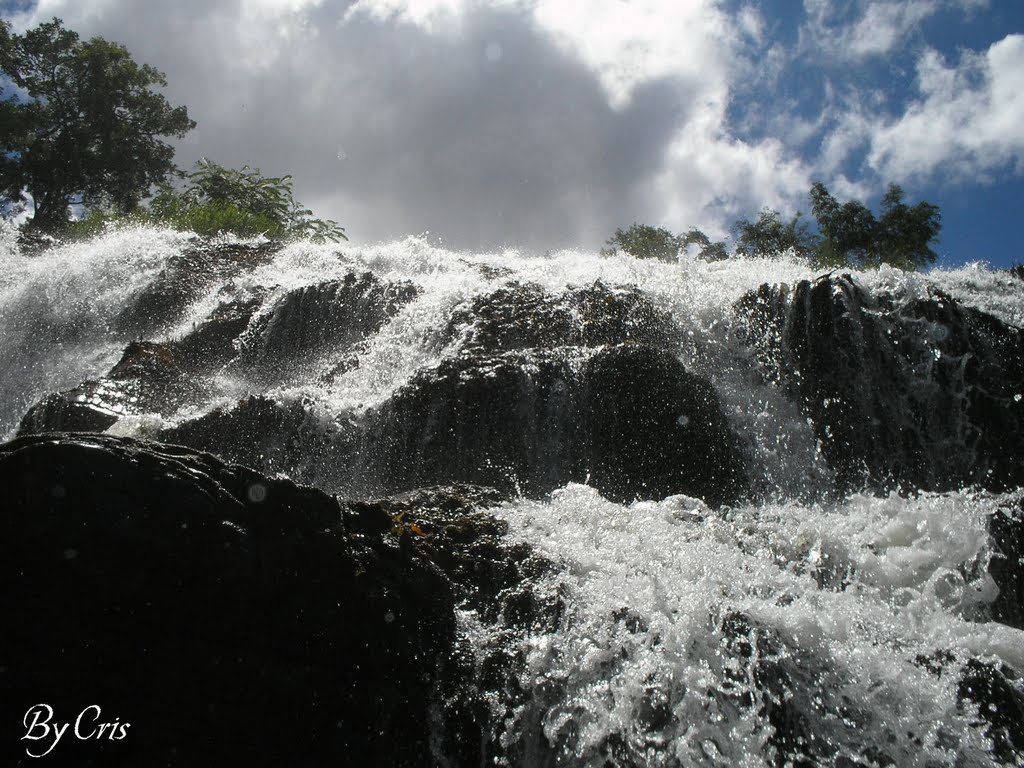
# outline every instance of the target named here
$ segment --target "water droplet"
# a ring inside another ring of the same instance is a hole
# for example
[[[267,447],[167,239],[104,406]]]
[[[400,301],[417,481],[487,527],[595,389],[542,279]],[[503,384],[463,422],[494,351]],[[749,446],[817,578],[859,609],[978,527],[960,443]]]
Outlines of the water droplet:
[[[677,418],[677,424],[682,427],[687,427],[691,419],[687,415],[683,414]]]
[[[337,159],[342,161],[348,158],[347,152],[343,149],[339,148],[337,155]]]
[[[392,623],[396,617],[392,611],[388,611],[384,616],[384,621],[387,623]]]
[[[249,486],[247,494],[249,500],[254,503],[261,503],[267,498],[267,489],[265,485],[257,482]]]

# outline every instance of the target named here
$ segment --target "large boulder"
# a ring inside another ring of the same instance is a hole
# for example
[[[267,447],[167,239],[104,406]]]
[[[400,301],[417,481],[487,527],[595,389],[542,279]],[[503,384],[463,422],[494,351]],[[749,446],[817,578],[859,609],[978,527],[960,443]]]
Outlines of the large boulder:
[[[630,342],[641,343],[669,349],[678,332],[670,316],[654,306],[650,299],[634,287],[610,287],[597,280],[592,286],[567,289],[559,295],[548,294],[540,285],[511,282],[492,292],[478,297],[456,309],[442,335],[447,339],[461,337],[463,350],[486,354],[521,349],[572,346],[597,346]]]
[[[326,373],[337,374],[355,365],[352,353],[358,343],[377,333],[399,310],[419,294],[419,289],[411,283],[388,283],[369,273],[349,273],[342,279],[302,287],[286,293],[268,309],[258,315],[240,341],[239,356],[236,365],[258,384],[286,380],[294,369],[318,362],[329,353],[333,356],[326,368]]]
[[[742,298],[737,305],[741,331],[756,348],[768,378],[783,381],[810,419],[841,490],[910,488],[941,491],[973,484],[999,491],[1024,484],[1024,465],[1017,460],[1024,447],[1024,332],[985,313],[962,305],[935,288],[923,299],[870,294],[848,275],[801,282],[793,290],[766,285]]]
[[[270,261],[280,248],[280,243],[268,242],[255,244],[241,243],[211,243],[198,241],[195,246],[173,256],[153,281],[135,294],[114,320],[113,330],[131,338],[152,338],[165,332],[183,319],[188,309],[204,294],[240,275]]]
[[[516,685],[517,662],[508,655],[524,633],[550,630],[562,611],[557,595],[539,596],[527,586],[551,568],[524,546],[503,543],[504,525],[474,507],[500,499],[492,490],[451,487],[378,502],[339,503],[323,493],[180,448],[108,436],[24,437],[0,448],[0,482],[6,490],[0,550],[5,586],[1,603],[6,627],[0,638],[0,694],[7,722],[20,722],[28,708],[43,701],[65,722],[95,703],[106,717],[131,724],[123,740],[59,743],[54,752],[77,764],[130,765],[291,764],[434,765],[450,759],[456,764],[480,764],[481,756],[501,754],[487,691]],[[455,606],[477,613],[481,623],[511,633],[480,661],[457,636]],[[45,745],[16,741],[4,746],[12,764],[31,764],[24,750]],[[498,664],[488,683],[477,670]]]
[[[158,440],[212,453],[225,461],[241,464],[261,472],[286,475],[297,481],[324,487],[342,488],[334,481],[344,477],[355,432],[353,425],[324,419],[316,413],[311,402],[304,398],[285,401],[261,395],[248,395],[230,406],[216,408],[208,413],[161,430],[155,436]]]
[[[588,482],[612,500],[651,499],[680,493],[700,497],[712,505],[734,500],[745,492],[746,478],[737,440],[724,417],[711,384],[687,371],[673,354],[643,345],[627,344],[603,349],[581,357],[563,349],[508,352],[496,355],[471,354],[445,360],[438,368],[422,373],[372,414],[358,454],[366,480],[379,484],[372,491],[388,493],[452,481],[483,484],[531,496],[540,495],[571,482]]]

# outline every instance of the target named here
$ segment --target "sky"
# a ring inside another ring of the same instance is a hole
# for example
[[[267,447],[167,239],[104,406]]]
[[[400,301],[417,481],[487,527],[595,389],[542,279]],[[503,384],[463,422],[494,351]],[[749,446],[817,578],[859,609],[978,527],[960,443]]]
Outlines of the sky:
[[[737,218],[753,218],[765,205],[787,214],[809,210],[807,191],[821,180],[838,199],[861,199],[875,210],[888,184],[899,183],[911,204],[924,199],[941,207],[940,266],[981,260],[1000,267],[1024,261],[1019,222],[1024,213],[1024,0],[545,0],[0,0],[0,14],[21,31],[56,16],[84,37],[98,36],[125,44],[136,59],[166,73],[168,101],[186,105],[198,127],[174,145],[182,168],[203,156],[232,168],[248,164],[270,175],[292,174],[296,197],[320,216],[339,220],[356,245],[421,234],[450,248],[465,249],[598,247],[617,229],[638,221],[681,232],[696,226],[714,237],[728,237]]]

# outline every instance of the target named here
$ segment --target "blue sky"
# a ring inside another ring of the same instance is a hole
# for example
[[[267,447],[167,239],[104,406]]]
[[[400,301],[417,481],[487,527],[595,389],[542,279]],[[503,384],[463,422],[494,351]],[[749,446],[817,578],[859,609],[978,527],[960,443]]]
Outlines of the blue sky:
[[[838,198],[857,197],[875,208],[888,182],[901,184],[910,203],[924,199],[940,205],[944,226],[938,250],[945,265],[983,259],[1001,267],[1024,260],[1016,221],[1024,212],[1024,3],[1019,0],[448,0],[230,0],[41,0],[0,5],[19,29],[57,15],[84,36],[99,35],[126,44],[136,57],[166,72],[171,103],[187,105],[200,126],[177,145],[181,165],[205,156],[227,165],[251,164],[273,174],[293,173],[297,196],[319,214],[341,220],[356,244],[424,232],[455,248],[599,246],[615,229],[639,221],[682,231],[696,225],[714,236],[728,236],[732,223],[769,205],[786,213],[804,209],[810,182],[821,179]]]

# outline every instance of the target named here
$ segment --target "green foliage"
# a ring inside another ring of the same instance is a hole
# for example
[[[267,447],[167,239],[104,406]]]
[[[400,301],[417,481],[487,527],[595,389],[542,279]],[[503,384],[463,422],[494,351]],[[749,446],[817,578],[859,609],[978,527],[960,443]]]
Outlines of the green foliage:
[[[931,242],[936,241],[941,228],[941,216],[938,206],[927,202],[921,202],[913,206],[908,206],[902,201],[903,191],[898,185],[890,185],[882,201],[876,237],[878,253],[883,262],[906,269],[915,269],[934,262],[938,255],[931,247]]]
[[[291,176],[265,177],[256,169],[245,166],[240,170],[230,169],[203,158],[187,177],[188,183],[184,189],[176,190],[164,185],[150,203],[149,214],[152,219],[207,236],[229,233],[244,237],[262,235],[272,238],[308,238],[317,242],[347,239],[343,228],[337,222],[313,218],[310,211],[299,204],[293,197]]]
[[[815,260],[823,266],[847,266],[876,267],[884,263],[904,269],[917,269],[935,261],[937,255],[930,245],[937,239],[942,226],[938,206],[925,202],[910,207],[903,202],[903,191],[898,185],[890,185],[882,201],[881,217],[877,219],[862,203],[853,200],[840,205],[820,182],[815,182],[810,193],[812,209],[821,233],[821,241]]]
[[[813,233],[800,212],[785,222],[779,212],[768,208],[763,208],[756,221],[740,220],[735,223],[736,239],[735,255],[745,257],[771,258],[789,250],[819,267],[876,267],[885,264],[908,270],[917,269],[936,261],[937,255],[932,247],[941,229],[939,207],[925,201],[909,207],[903,200],[903,189],[891,184],[882,200],[879,219],[860,201],[838,202],[821,183],[815,182],[809,194],[818,233]],[[617,230],[602,253],[611,254],[620,249],[637,257],[675,261],[680,250],[696,245],[700,259],[715,261],[730,257],[723,242],[713,242],[699,229],[691,229],[679,237],[662,228],[633,224],[627,231]]]
[[[163,75],[151,66],[136,64],[124,46],[97,37],[84,42],[57,18],[21,35],[12,33],[8,23],[0,19],[0,73],[14,86],[14,92],[0,92],[0,193],[8,202],[21,203],[25,189],[31,194],[35,208],[31,227],[46,231],[60,230],[67,224],[69,203],[80,203],[92,208],[106,207],[121,213],[133,212],[152,187],[173,171],[173,149],[159,137],[181,137],[195,125],[184,107],[172,107],[152,87],[167,85]]]
[[[601,250],[602,254],[611,255],[621,250],[637,258],[652,258],[672,262],[676,261],[682,244],[681,239],[666,229],[634,223],[627,230],[617,229],[614,234],[606,243],[609,247]]]
[[[680,238],[680,244],[684,248],[694,245],[699,248],[697,258],[707,261],[721,261],[729,258],[725,243],[721,241],[712,241],[703,231],[692,228]]]
[[[620,250],[638,258],[656,258],[664,261],[673,262],[677,261],[679,252],[691,246],[698,247],[698,258],[708,261],[719,261],[729,258],[725,243],[720,241],[713,242],[701,231],[694,228],[682,235],[676,235],[666,229],[634,223],[628,230],[617,229],[614,235],[606,243],[611,247],[600,250],[603,255],[612,255]]]
[[[737,255],[752,257],[773,257],[790,249],[799,257],[808,258],[813,254],[817,246],[816,238],[811,234],[806,223],[802,222],[800,212],[787,222],[783,221],[779,212],[766,208],[760,212],[757,222],[738,220],[735,225],[737,233],[736,250]]]

